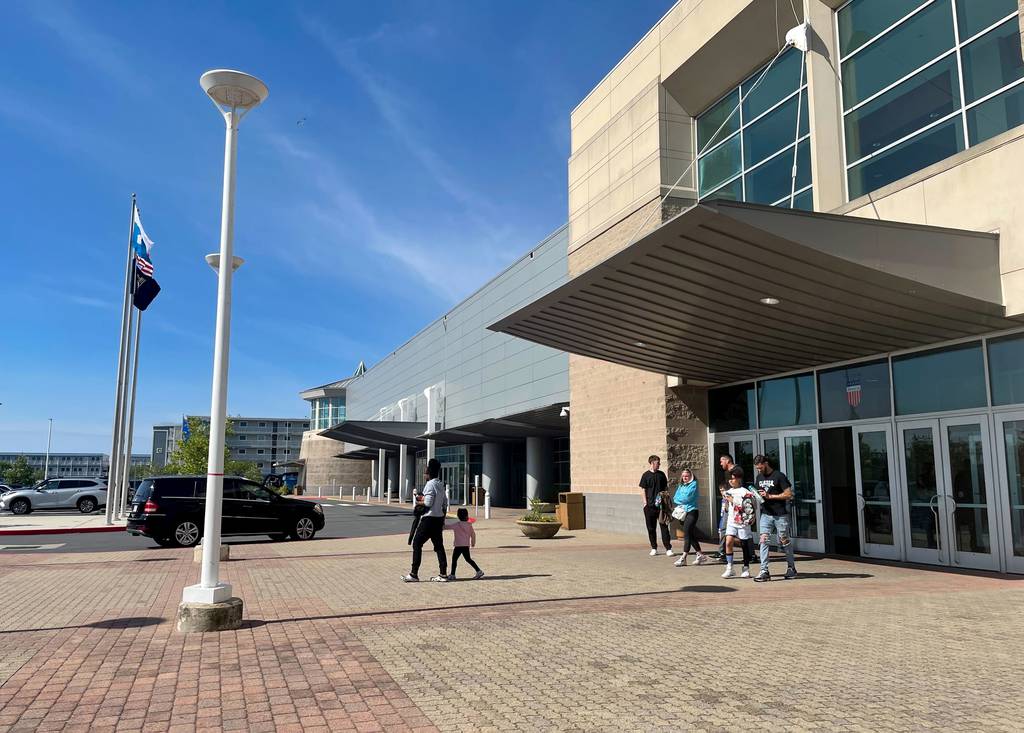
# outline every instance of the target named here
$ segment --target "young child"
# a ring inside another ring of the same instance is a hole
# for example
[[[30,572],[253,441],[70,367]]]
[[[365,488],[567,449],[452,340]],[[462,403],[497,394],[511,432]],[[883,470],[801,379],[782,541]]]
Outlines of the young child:
[[[735,465],[729,472],[729,488],[724,494],[729,503],[728,521],[726,528],[726,568],[722,575],[723,579],[734,577],[733,564],[734,543],[737,538],[742,543],[743,561],[741,578],[750,578],[749,566],[753,556],[753,549],[751,525],[755,514],[755,501],[753,493],[743,485],[743,469]]]
[[[451,564],[451,573],[448,580],[455,580],[457,563],[460,556],[465,557],[466,561],[476,572],[474,579],[481,579],[485,574],[470,556],[470,548],[475,546],[476,538],[474,526],[468,521],[469,516],[467,508],[463,507],[457,511],[458,521],[445,524],[445,528],[454,531],[454,546]]]

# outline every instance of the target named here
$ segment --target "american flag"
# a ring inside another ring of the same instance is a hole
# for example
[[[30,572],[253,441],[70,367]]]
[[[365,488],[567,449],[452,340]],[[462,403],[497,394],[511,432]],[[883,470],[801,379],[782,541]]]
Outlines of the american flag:
[[[137,270],[148,277],[153,277],[153,264],[136,253],[135,260],[135,265]]]
[[[854,384],[848,384],[846,391],[848,404],[854,408],[858,407],[861,401],[861,397],[862,391],[861,384],[858,383]]]

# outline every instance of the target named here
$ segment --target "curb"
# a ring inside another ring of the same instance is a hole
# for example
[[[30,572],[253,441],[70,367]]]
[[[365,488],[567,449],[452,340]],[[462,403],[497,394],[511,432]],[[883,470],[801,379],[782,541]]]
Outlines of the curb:
[[[99,527],[64,528],[46,529],[0,530],[0,536],[16,536],[50,534],[71,534],[90,533],[113,532],[122,532],[127,530],[124,526],[103,526]]]

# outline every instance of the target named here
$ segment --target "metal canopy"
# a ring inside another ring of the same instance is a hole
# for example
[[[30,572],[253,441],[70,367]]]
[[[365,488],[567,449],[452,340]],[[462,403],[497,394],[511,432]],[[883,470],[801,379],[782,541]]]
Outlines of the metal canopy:
[[[691,207],[630,246],[488,328],[573,353],[711,385],[781,373],[1020,326],[1019,322],[1004,317],[998,262],[997,235],[717,201]],[[775,306],[760,301],[769,297],[780,300]]]
[[[373,449],[397,450],[402,444],[412,449],[426,449],[426,440],[421,437],[427,426],[426,422],[372,421],[345,421],[330,428],[320,431],[318,435]]]
[[[378,450],[367,448],[360,446],[346,446],[348,450],[333,457],[337,458],[341,458],[349,460],[367,460],[365,461],[375,460],[379,457]]]
[[[561,409],[569,404],[564,402],[534,410],[504,417],[491,419],[435,432],[427,437],[450,444],[459,445],[472,445],[493,442],[519,441],[529,437],[566,437],[569,431],[568,420],[561,417]]]

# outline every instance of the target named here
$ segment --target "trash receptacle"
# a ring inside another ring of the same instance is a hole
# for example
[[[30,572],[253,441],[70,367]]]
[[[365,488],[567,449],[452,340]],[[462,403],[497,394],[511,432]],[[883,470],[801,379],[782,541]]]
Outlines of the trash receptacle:
[[[559,502],[556,514],[563,528],[569,530],[585,529],[585,511],[584,494],[579,492],[564,492],[558,494]]]

